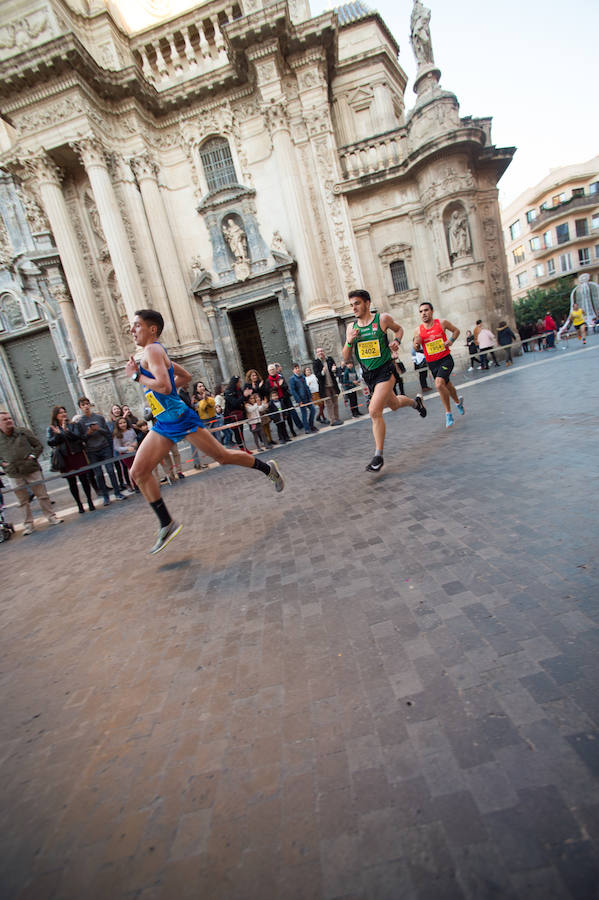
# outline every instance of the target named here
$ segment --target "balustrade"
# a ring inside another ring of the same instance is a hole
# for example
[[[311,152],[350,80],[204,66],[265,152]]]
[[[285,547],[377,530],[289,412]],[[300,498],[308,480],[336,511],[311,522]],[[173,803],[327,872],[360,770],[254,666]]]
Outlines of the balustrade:
[[[356,179],[372,174],[386,171],[401,162],[400,140],[398,132],[393,132],[340,148],[339,152],[344,180]]]
[[[222,26],[242,15],[240,7],[237,4],[209,12],[204,7],[204,18],[198,21],[191,12],[163,25],[147,30],[133,40],[132,45],[134,54],[147,81],[158,87],[163,88],[227,64],[228,60]]]

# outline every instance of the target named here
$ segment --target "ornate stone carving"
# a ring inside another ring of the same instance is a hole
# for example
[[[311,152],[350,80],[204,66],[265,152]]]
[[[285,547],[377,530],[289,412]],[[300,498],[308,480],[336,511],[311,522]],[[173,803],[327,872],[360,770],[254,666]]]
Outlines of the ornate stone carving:
[[[7,268],[11,265],[13,257],[13,248],[5,225],[2,219],[0,217],[0,268]]]
[[[96,137],[91,136],[82,139],[75,142],[71,142],[69,146],[75,151],[86,169],[92,166],[98,166],[107,167],[107,161],[105,151],[103,145]]]
[[[271,251],[287,256],[291,256],[283,239],[280,234],[278,230],[273,233],[271,245]]]
[[[266,104],[263,105],[262,109],[268,129],[272,135],[280,130],[289,129],[288,111],[285,98],[281,98],[279,101]]]
[[[46,153],[42,152],[39,154],[25,157],[20,161],[27,175],[33,178],[40,184],[48,183],[60,188],[64,172],[58,168]]]
[[[434,65],[434,60],[430,28],[430,23],[431,13],[429,9],[423,6],[420,0],[415,0],[411,15],[410,26],[411,30],[410,35],[410,41],[412,45],[415,57],[419,66],[426,65]]]
[[[143,154],[133,158],[130,161],[131,166],[138,180],[146,179],[157,180],[158,174],[158,166],[154,160],[147,154]]]
[[[347,224],[343,206],[344,200],[335,190],[337,178],[332,162],[332,157],[328,140],[314,141],[320,178],[324,188],[326,201],[329,208],[329,214],[333,224],[336,243],[335,253],[339,267],[343,275],[343,280],[347,291],[355,284],[356,279],[351,252],[348,243]]]
[[[422,192],[420,198],[422,205],[427,205],[436,199],[442,198],[452,194],[473,190],[475,187],[475,181],[471,171],[468,169],[465,173],[459,174],[451,166],[447,166],[443,174],[439,173],[439,177],[431,183],[429,187]],[[433,178],[435,173],[430,173]]]
[[[35,43],[40,43],[39,38],[48,39],[54,31],[46,10],[42,8],[21,18],[13,20],[0,28],[0,58],[6,58],[16,53],[20,53],[27,49]]]
[[[15,296],[9,293],[4,293],[2,300],[2,308],[9,330],[16,330],[26,326],[26,321],[22,310],[21,305]]]
[[[26,191],[22,189],[20,193],[24,208],[26,217],[30,226],[32,233],[50,232],[50,227],[47,218],[35,199]]]
[[[79,98],[71,97],[61,100],[40,110],[29,113],[15,115],[15,127],[19,134],[31,133],[47,127],[51,127],[58,122],[63,123],[86,112],[86,107]]]

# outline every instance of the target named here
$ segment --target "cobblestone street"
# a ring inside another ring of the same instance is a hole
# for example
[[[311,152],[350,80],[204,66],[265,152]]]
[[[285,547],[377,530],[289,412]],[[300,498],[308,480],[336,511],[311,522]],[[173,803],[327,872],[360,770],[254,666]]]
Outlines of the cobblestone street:
[[[0,895],[21,900],[221,900],[488,900],[582,900],[599,897],[599,652],[598,515],[599,337],[586,347],[520,357],[513,366],[463,383],[466,415],[447,431],[438,397],[430,397],[424,421],[409,409],[387,416],[385,467],[377,476],[363,471],[374,450],[367,417],[273,451],[287,482],[280,496],[260,473],[214,467],[165,490],[164,499],[185,528],[165,552],[150,558],[156,519],[140,496],[12,540],[2,546]]]

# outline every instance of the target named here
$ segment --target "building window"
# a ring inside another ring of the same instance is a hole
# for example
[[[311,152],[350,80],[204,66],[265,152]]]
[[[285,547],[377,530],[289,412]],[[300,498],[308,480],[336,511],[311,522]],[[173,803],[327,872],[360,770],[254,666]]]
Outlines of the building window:
[[[590,265],[591,261],[590,254],[590,248],[581,248],[578,251],[579,266],[583,266]]]
[[[544,267],[543,263],[540,263],[535,266],[535,277],[538,278],[542,278],[544,275]]]
[[[409,286],[407,276],[405,264],[404,260],[396,260],[391,263],[390,267],[393,284],[394,293],[400,293],[409,290]]]
[[[599,259],[599,245],[595,245],[595,258]]]
[[[536,236],[530,239],[530,248],[534,251],[542,249],[541,240],[540,236]]]
[[[528,223],[532,223],[537,217],[538,213],[537,213],[536,209],[532,209],[528,211],[527,210],[526,217]]]
[[[591,183],[589,187],[589,193],[592,194],[599,193],[599,181],[596,182],[592,183]]]
[[[517,275],[516,277],[518,288],[524,288],[528,283],[528,274],[526,271]]]
[[[547,261],[547,271],[548,275],[552,275],[555,274],[555,262],[552,258]]]
[[[545,248],[549,248],[553,246],[553,241],[551,231],[548,231],[543,234],[544,244]]]
[[[566,253],[559,256],[560,266],[560,272],[567,272],[572,270],[572,266],[571,255],[570,253]]]
[[[599,229],[599,213],[595,213],[593,215],[592,213],[591,225],[592,230]]]
[[[557,226],[556,229],[557,241],[558,245],[566,242],[570,240],[569,233],[569,227],[568,223],[564,223]]]
[[[511,239],[514,240],[518,238],[521,234],[521,228],[520,221],[516,220],[513,224],[509,226],[509,230]]]
[[[584,196],[584,190],[583,186],[578,188],[574,188],[572,191],[572,197],[580,197]]]
[[[522,245],[521,245],[513,250],[513,255],[514,263],[517,264],[522,263],[525,259],[525,254],[524,249]]]
[[[236,174],[228,143],[224,138],[213,138],[206,142],[200,150],[200,154],[209,191],[218,190],[228,185],[237,183]]]
[[[554,207],[558,206],[566,200],[566,195],[563,191],[562,193],[553,196],[552,199],[552,203]]]
[[[579,219],[575,221],[575,228],[577,237],[587,236],[589,232],[588,231],[588,221],[585,219]]]

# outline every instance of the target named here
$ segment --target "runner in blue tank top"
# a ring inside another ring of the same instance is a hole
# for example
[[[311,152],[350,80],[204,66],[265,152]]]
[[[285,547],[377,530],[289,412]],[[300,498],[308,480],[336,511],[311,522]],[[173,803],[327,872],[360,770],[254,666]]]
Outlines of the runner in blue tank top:
[[[186,437],[194,446],[220,463],[258,469],[269,477],[278,492],[283,489],[284,483],[274,459],[267,463],[240,450],[229,450],[223,447],[209,431],[205,430],[198,414],[187,406],[178,396],[177,389],[188,384],[193,376],[181,366],[171,361],[165,349],[158,340],[164,326],[164,320],[159,312],[149,309],[137,310],[130,331],[137,345],[144,350],[139,365],[131,355],[126,367],[126,374],[143,387],[147,404],[154,415],[154,426],[137,451],[131,470],[131,475],[158,517],[160,526],[156,543],[149,552],[153,554],[163,549],[179,532],[181,527],[170,515],[160,495],[160,488],[153,474],[153,470],[169,451],[173,444]]]

